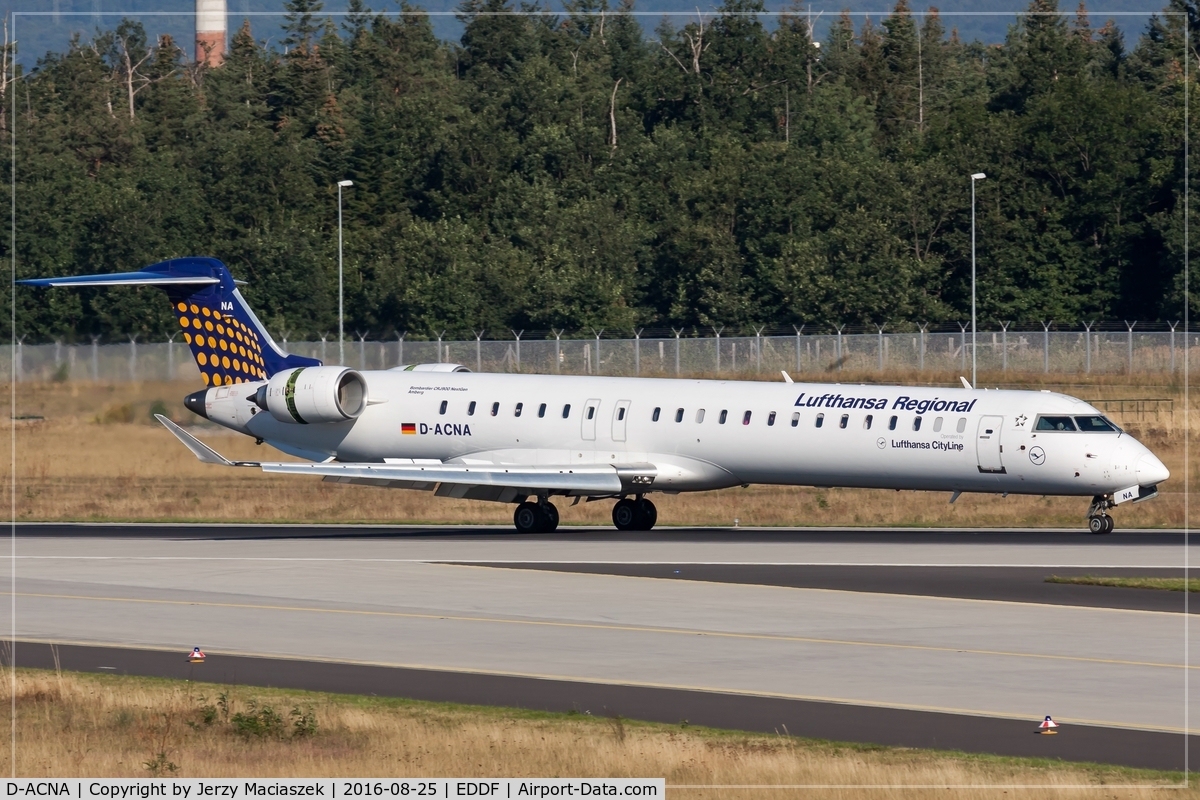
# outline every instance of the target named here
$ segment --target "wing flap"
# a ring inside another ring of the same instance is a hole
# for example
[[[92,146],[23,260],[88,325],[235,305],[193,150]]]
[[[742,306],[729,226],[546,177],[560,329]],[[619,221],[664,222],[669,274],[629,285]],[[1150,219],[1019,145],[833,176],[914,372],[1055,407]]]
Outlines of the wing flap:
[[[477,465],[467,466],[452,464],[408,465],[363,463],[261,463],[262,470],[268,473],[302,475],[316,475],[342,482],[393,481],[460,485],[475,487],[526,488],[533,490],[584,492],[601,494],[622,492],[622,481],[617,469],[609,465],[585,466],[529,466]]]
[[[399,480],[379,478],[357,478],[342,476],[324,476],[322,481],[339,484],[371,486],[387,488],[395,488],[419,491],[433,491],[439,485],[435,482],[428,482]]]

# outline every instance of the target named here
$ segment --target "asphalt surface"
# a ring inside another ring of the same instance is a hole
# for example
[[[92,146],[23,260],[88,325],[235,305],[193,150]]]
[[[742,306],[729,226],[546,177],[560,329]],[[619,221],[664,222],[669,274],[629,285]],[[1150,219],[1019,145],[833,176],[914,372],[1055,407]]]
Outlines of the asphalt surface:
[[[517,677],[209,654],[205,664],[188,664],[183,653],[108,647],[56,645],[58,666],[64,670],[196,680],[210,682],[494,706],[631,719],[903,747],[925,748],[1104,763],[1163,770],[1183,770],[1185,737],[1175,734],[1085,726],[1064,726],[1056,736],[1036,735],[1036,722],[714,693],[534,679]],[[19,666],[55,670],[56,654],[48,644],[19,642],[15,650]],[[1191,735],[1186,745],[1194,749],[1200,737]]]
[[[827,528],[677,528],[661,527],[649,532],[621,532],[607,527],[564,527],[551,534],[516,534],[510,526],[335,525],[305,524],[298,525],[117,523],[17,523],[9,527],[19,537],[194,539],[294,539],[303,538],[366,539],[478,539],[513,542],[694,543],[768,543],[905,544],[952,544],[1021,546],[1036,545],[1102,546],[1109,549],[1130,546],[1183,546],[1185,539],[1183,531],[1145,530],[1119,531],[1103,536],[1088,535],[1081,524],[1080,529]],[[1200,532],[1190,532],[1186,540],[1189,545],[1200,544]]]
[[[1187,558],[1182,533],[1123,533],[1101,538],[1068,531],[814,530],[665,530],[633,535],[592,528],[524,538],[501,529],[420,527],[20,525],[15,560],[0,565],[0,618],[15,598],[18,638],[77,647],[79,669],[114,666],[134,674],[170,674],[194,644],[216,655],[201,668],[210,680],[599,713],[846,740],[1174,768],[1183,767],[1184,699],[1200,650],[1185,651],[1183,594],[1043,584],[1046,574],[1181,574]],[[1048,712],[1067,724],[1058,737],[1034,737],[1031,726]],[[30,664],[40,651],[31,644],[18,649],[18,663]]]
[[[1200,613],[1200,604],[1183,592],[1046,582],[1051,575],[1062,577],[1081,576],[1184,578],[1183,569],[1113,568],[1080,569],[1076,568],[1051,569],[1035,567],[933,567],[836,565],[706,564],[680,563],[672,564],[465,562],[477,566],[682,580],[926,596],[1188,613]]]

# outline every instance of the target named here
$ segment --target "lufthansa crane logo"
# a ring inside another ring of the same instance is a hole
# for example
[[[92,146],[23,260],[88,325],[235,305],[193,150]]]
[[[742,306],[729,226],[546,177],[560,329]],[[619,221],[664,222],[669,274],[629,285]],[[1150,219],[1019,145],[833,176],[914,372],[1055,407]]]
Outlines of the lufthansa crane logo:
[[[880,437],[877,441],[877,446],[880,450],[886,448],[886,438]]]
[[[1039,466],[1043,464],[1045,460],[1045,453],[1042,447],[1036,446],[1029,451],[1029,456],[1030,460],[1035,466]]]

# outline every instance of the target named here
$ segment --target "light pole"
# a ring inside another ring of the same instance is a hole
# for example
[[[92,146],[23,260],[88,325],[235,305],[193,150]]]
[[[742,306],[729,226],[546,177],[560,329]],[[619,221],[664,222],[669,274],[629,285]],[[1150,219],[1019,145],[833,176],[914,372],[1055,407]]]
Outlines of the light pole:
[[[981,172],[971,174],[971,283],[972,293],[971,316],[972,342],[972,378],[971,382],[972,388],[976,388],[977,378],[977,345],[976,338],[977,334],[976,325],[976,214],[975,209],[976,181],[985,179],[986,175]]]
[[[339,366],[345,366],[344,341],[344,292],[343,269],[343,249],[342,192],[343,188],[353,186],[353,182],[349,180],[342,180],[337,183],[338,189],[338,269],[339,309]]]

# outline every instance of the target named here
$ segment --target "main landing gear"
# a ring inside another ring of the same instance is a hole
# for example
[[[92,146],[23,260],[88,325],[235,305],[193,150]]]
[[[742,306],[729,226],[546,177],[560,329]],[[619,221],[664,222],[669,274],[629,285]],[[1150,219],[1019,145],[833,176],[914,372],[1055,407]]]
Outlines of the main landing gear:
[[[547,498],[541,498],[536,502],[524,501],[516,507],[513,519],[517,532],[522,534],[537,533],[550,533],[557,529],[559,522],[559,511]],[[620,531],[650,531],[657,522],[657,510],[655,504],[639,495],[636,499],[620,498],[612,510],[613,523]]]
[[[653,503],[640,495],[636,500],[627,498],[620,499],[615,505],[612,512],[613,523],[620,531],[650,531],[657,521],[657,510]]]
[[[1115,525],[1113,519],[1105,512],[1115,505],[1109,496],[1098,495],[1094,497],[1088,512],[1088,529],[1089,533],[1098,535],[1112,533]]]
[[[555,531],[559,523],[559,514],[556,507],[545,498],[535,503],[526,501],[518,505],[514,513],[514,525],[519,533],[549,533]]]

